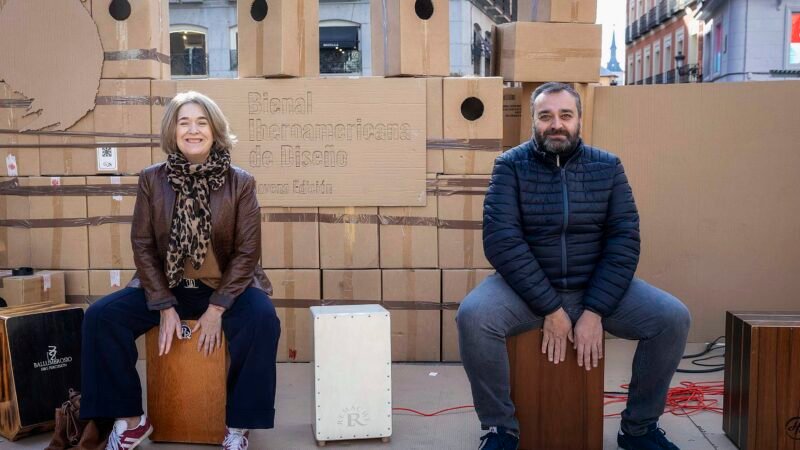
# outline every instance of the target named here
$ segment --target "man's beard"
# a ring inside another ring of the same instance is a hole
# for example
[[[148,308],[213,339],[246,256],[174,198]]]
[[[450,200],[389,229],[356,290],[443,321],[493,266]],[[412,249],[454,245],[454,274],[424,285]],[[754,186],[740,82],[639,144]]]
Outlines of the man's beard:
[[[554,154],[564,154],[569,153],[576,148],[580,135],[580,124],[573,136],[567,130],[551,132],[549,131],[545,132],[544,135],[540,134],[534,126],[534,138],[539,148]],[[557,135],[565,136],[567,140],[548,140],[547,137]]]

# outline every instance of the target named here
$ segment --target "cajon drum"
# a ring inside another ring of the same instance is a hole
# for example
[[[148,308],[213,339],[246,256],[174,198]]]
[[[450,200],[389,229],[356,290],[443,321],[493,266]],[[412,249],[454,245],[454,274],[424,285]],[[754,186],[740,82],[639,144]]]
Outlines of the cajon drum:
[[[319,445],[325,445],[326,441],[381,438],[386,443],[392,432],[391,355],[390,313],[379,305],[365,305],[321,306],[311,307],[312,331],[313,403],[311,407],[312,430]]]
[[[0,435],[12,441],[36,433],[52,430],[54,425],[55,409],[68,399],[69,388],[80,390],[81,329],[84,310],[78,306],[41,304],[12,307],[0,309]]]
[[[547,355],[541,353],[542,330],[536,329],[507,339],[511,373],[511,397],[516,409],[516,416],[520,425],[520,450],[546,449],[551,450],[602,450],[603,440],[603,407],[604,367],[602,358],[598,367],[588,371],[577,364],[576,352],[571,346],[567,349],[565,361],[555,365],[547,360]]]
[[[225,434],[227,342],[223,339],[222,347],[208,357],[197,351],[197,340],[199,335],[190,335],[196,321],[183,321],[182,328],[184,336],[189,335],[188,339],[173,339],[171,350],[167,355],[158,357],[159,328],[155,327],[146,333],[147,413],[152,423],[154,430],[150,437],[151,441],[211,444],[221,444]]]
[[[800,448],[800,312],[726,312],[726,341],[723,412],[723,430],[733,443],[743,450],[792,450]]]

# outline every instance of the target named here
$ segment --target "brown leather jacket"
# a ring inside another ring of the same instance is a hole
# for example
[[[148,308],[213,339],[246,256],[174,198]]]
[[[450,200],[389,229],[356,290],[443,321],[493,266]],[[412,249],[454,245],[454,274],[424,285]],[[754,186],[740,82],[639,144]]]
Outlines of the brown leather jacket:
[[[230,165],[223,187],[210,193],[210,207],[212,219],[212,246],[222,274],[220,284],[210,298],[210,302],[228,309],[247,287],[256,287],[271,295],[272,287],[259,263],[261,250],[260,229],[260,211],[256,196],[254,178],[244,170]],[[137,270],[128,287],[144,288],[149,310],[165,309],[177,304],[177,299],[171,291],[165,273],[165,265],[173,213],[177,195],[168,182],[166,163],[160,163],[144,169],[140,175],[131,233],[134,259]]]

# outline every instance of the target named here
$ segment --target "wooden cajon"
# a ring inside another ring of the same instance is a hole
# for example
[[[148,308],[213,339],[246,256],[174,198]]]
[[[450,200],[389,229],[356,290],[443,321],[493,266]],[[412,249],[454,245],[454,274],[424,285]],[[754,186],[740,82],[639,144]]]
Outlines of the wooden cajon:
[[[167,355],[158,357],[159,328],[155,327],[146,333],[147,413],[152,423],[154,430],[150,437],[151,441],[212,444],[221,444],[225,434],[227,342],[223,339],[222,347],[208,357],[197,351],[197,341],[199,332],[188,339],[173,339],[171,350]],[[184,335],[195,326],[196,321],[182,321],[182,328]]]
[[[520,428],[520,450],[546,449],[583,450],[601,450],[603,443],[603,405],[604,367],[602,358],[598,367],[588,371],[578,365],[575,351],[570,342],[565,361],[555,365],[547,360],[547,356],[541,353],[542,330],[537,329],[516,336],[508,337],[507,344],[510,366],[511,394]]]
[[[723,430],[733,443],[743,450],[787,450],[800,448],[800,312],[730,312],[726,313],[726,340],[723,408]]]

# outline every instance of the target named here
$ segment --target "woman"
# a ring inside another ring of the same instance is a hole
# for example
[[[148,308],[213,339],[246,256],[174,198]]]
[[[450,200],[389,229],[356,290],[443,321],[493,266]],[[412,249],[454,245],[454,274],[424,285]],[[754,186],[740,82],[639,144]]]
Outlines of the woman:
[[[167,107],[162,121],[161,147],[168,155],[167,161],[144,169],[140,175],[131,233],[136,273],[127,287],[96,302],[86,312],[83,327],[81,418],[85,419],[108,418],[116,419],[106,450],[133,449],[152,433],[152,425],[143,413],[140,382],[135,366],[137,358],[135,339],[154,326],[159,326],[159,357],[170,352],[173,336],[180,339],[180,317],[200,317],[192,334],[199,334],[198,349],[207,355],[220,347],[222,329],[227,339],[230,358],[227,384],[226,433],[222,448],[242,450],[248,447],[248,428],[273,428],[275,387],[275,361],[280,330],[278,318],[268,296],[272,287],[259,265],[260,249],[260,218],[253,176],[230,164],[230,152],[235,141],[226,118],[210,98],[195,92],[177,94]]]

